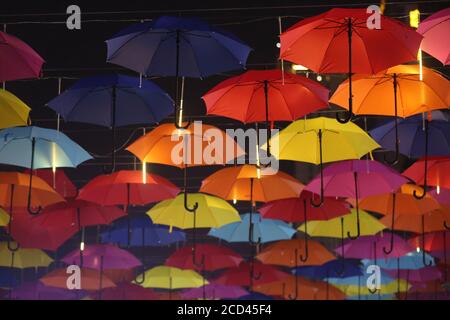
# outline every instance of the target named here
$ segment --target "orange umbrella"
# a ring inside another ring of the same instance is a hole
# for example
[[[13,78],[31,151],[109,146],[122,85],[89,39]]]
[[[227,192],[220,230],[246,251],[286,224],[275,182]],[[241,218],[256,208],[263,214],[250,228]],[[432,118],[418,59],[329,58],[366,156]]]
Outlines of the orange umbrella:
[[[80,280],[81,290],[101,290],[104,288],[109,288],[117,286],[108,277],[104,275],[100,276],[100,272],[97,270],[85,268],[81,268],[80,271]],[[67,289],[67,283],[71,275],[67,273],[66,267],[61,269],[57,269],[49,273],[40,279],[40,282],[47,286]]]
[[[450,157],[429,157],[427,163],[427,185],[435,186],[440,189],[441,188],[450,188]],[[423,169],[424,165],[424,159],[422,159],[417,161],[407,169],[403,173],[403,175],[413,180],[418,184],[425,185],[425,177]]]
[[[269,295],[280,296],[285,299],[294,300],[343,300],[347,297],[342,291],[326,282],[308,280],[304,278],[293,276],[291,276],[279,281],[261,284],[254,287],[254,291]]]
[[[397,117],[407,117],[416,114],[438,109],[447,109],[450,104],[450,82],[443,76],[437,72],[429,68],[423,67],[423,78],[420,80],[420,71],[418,65],[398,65],[374,75],[356,75],[352,77],[353,92],[353,113],[363,115],[378,115],[395,116],[396,134],[396,157],[394,163],[398,161],[399,150],[398,145],[399,143],[397,125]],[[348,79],[340,85],[331,98],[330,102],[348,109],[348,96],[349,88]]]
[[[415,185],[405,184],[397,192],[368,197],[360,201],[359,205],[362,209],[379,213],[385,215],[389,215],[390,218],[385,217],[380,221],[387,226],[391,223],[391,230],[397,229],[396,220],[398,218],[413,221],[413,219],[433,210],[440,208],[439,203],[434,198],[429,195],[422,199],[418,199],[413,195],[422,192],[422,188]],[[391,233],[390,249],[382,248],[387,255],[393,251],[394,241],[393,233]]]
[[[336,259],[336,257],[321,244],[316,241],[309,241],[308,245],[310,253],[308,259],[304,262],[299,256],[299,252],[303,252],[305,247],[305,240],[301,239],[293,239],[287,240],[279,241],[266,247],[258,254],[256,258],[265,264],[270,264],[290,267],[309,266],[317,266]]]

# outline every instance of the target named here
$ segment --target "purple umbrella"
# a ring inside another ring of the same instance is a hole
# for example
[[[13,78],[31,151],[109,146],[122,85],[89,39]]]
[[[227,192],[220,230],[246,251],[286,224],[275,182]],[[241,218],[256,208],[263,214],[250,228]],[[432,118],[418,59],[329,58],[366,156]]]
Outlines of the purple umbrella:
[[[196,299],[200,298],[207,299],[205,298],[216,299],[235,299],[249,294],[249,292],[239,286],[231,286],[227,285],[215,284],[212,283],[207,285],[197,288],[190,289],[181,294],[184,299]]]
[[[429,193],[435,199],[441,204],[450,206],[450,189],[443,188],[439,188],[439,193],[437,189],[435,189]]]
[[[0,61],[2,61],[0,72],[0,81],[7,81],[39,77],[44,60],[29,46],[21,40],[13,36],[3,32],[0,32]]]
[[[395,278],[405,279],[407,282],[426,282],[440,279],[442,275],[441,271],[436,267],[426,267],[421,269],[413,270],[404,269],[396,270],[385,270],[386,273]]]
[[[46,286],[37,280],[36,282],[30,282],[22,284],[20,287],[16,288],[11,291],[11,299],[16,300],[78,300],[86,295],[86,291],[82,290],[70,290],[61,288],[51,287]]]
[[[323,195],[328,196],[355,198],[355,203],[357,218],[357,234],[354,238],[348,231],[348,237],[353,240],[359,238],[360,234],[360,224],[358,203],[359,198],[393,192],[409,181],[391,168],[376,161],[362,160],[347,160],[334,163],[326,167],[323,171]],[[317,194],[321,193],[321,181],[320,177],[315,177],[304,189],[313,192]]]

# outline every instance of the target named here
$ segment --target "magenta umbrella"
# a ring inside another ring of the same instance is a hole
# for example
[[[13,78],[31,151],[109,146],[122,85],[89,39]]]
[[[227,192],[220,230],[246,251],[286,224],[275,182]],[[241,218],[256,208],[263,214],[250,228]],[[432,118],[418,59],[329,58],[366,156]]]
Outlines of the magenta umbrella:
[[[80,290],[72,290],[60,288],[53,287],[49,287],[43,284],[39,281],[34,282],[29,282],[25,283],[18,287],[13,289],[10,294],[11,300],[79,300],[87,294],[86,291]]]
[[[446,65],[450,64],[450,38],[447,36],[450,29],[450,8],[446,8],[433,14],[421,22],[417,30],[424,37],[421,44],[421,49],[434,57]]]
[[[103,290],[102,297],[105,300],[159,300],[159,296],[151,289],[142,287],[142,286],[135,284],[128,283],[124,283],[115,287],[107,288]]]
[[[21,40],[4,32],[0,32],[0,59],[1,63],[0,74],[0,81],[7,81],[39,77],[44,60],[28,45]]]
[[[334,163],[326,167],[323,171],[323,195],[328,196],[354,198],[357,217],[357,235],[352,237],[348,231],[348,237],[353,240],[359,238],[360,234],[360,224],[358,203],[360,198],[397,191],[403,185],[409,181],[391,168],[376,161],[370,160],[347,160]],[[317,194],[321,194],[321,179],[319,175],[307,185],[305,189]]]
[[[182,293],[182,297],[185,299],[197,299],[201,298],[206,299],[235,299],[243,296],[249,294],[249,292],[239,286],[225,285],[211,283],[202,287],[190,289]]]
[[[435,199],[441,204],[450,206],[450,189],[444,188],[440,188],[439,192],[435,189],[429,193]]]
[[[442,274],[438,267],[427,267],[415,270],[402,269],[398,270],[392,269],[394,270],[384,270],[386,273],[395,278],[405,279],[408,282],[426,282],[436,280],[441,278]]]

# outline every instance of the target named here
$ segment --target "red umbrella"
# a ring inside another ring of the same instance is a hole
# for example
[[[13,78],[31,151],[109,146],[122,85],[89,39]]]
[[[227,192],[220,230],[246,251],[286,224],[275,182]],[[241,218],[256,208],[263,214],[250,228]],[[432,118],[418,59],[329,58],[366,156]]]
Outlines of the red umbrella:
[[[269,128],[269,122],[276,121],[293,121],[305,115],[328,106],[329,89],[316,82],[304,77],[288,73],[283,74],[281,70],[252,70],[226,80],[212,89],[202,97],[206,105],[207,113],[231,118],[245,123],[252,122],[266,122],[266,128]],[[271,152],[268,147],[268,155]]]
[[[117,286],[109,278],[104,275],[101,275],[98,270],[95,270],[82,267],[80,277],[81,290],[86,290],[91,291],[97,290],[102,291],[103,288],[108,288]],[[47,286],[67,289],[67,281],[70,274],[68,274],[66,268],[60,268],[62,269],[57,269],[49,273],[40,279],[40,282]]]
[[[44,60],[29,46],[21,40],[4,32],[0,32],[0,61],[2,61],[2,66],[0,70],[0,81],[9,81],[13,80],[39,77]]]
[[[243,260],[241,256],[230,249],[226,247],[210,244],[197,244],[196,247],[195,253],[197,257],[192,256],[193,246],[186,246],[173,253],[166,261],[165,265],[184,269],[193,269],[199,271],[212,271],[234,267],[238,267]],[[201,261],[201,263],[194,263],[194,261]]]
[[[56,190],[59,194],[65,198],[73,198],[77,196],[78,192],[76,187],[71,180],[70,180],[62,169],[59,168],[53,173],[52,169],[44,169],[34,170],[33,173],[34,175],[39,177],[46,182]],[[25,173],[29,173],[29,170],[26,170]]]
[[[345,119],[337,118],[344,122],[348,122],[352,114],[352,96],[351,77],[352,73],[374,74],[387,68],[417,59],[417,54],[422,38],[415,30],[394,19],[384,15],[380,15],[380,29],[370,29],[367,24],[371,15],[365,8],[352,9],[340,8],[334,8],[322,14],[301,20],[281,35],[281,45],[280,58],[286,60],[303,65],[318,73],[348,73],[349,81],[349,113]]]
[[[228,269],[220,276],[213,282],[224,285],[230,285],[247,286],[252,290],[253,286],[276,281],[281,280],[289,276],[289,274],[274,267],[269,265],[265,265],[258,262],[243,262],[237,267]]]
[[[78,198],[84,200],[108,206],[115,205],[123,205],[125,209],[130,205],[143,205],[154,202],[157,202],[175,197],[179,193],[180,189],[168,180],[155,174],[147,174],[146,183],[143,183],[142,171],[133,171],[123,170],[107,175],[101,175],[96,177],[80,190]]]

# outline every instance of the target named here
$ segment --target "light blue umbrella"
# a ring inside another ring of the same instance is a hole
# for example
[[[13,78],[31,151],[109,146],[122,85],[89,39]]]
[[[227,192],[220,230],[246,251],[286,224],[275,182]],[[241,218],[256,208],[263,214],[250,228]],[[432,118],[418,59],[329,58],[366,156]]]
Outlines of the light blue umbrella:
[[[74,142],[63,133],[55,130],[42,128],[33,126],[23,127],[8,128],[0,131],[0,163],[28,168],[30,169],[30,176],[28,202],[28,210],[32,215],[40,212],[41,208],[36,212],[32,212],[31,207],[32,171],[35,169],[68,167],[76,167],[83,162],[92,159],[92,158],[84,149]]]
[[[265,243],[274,241],[290,239],[296,232],[296,230],[292,228],[286,223],[282,221],[273,219],[263,219],[260,214],[254,213],[252,216],[252,221],[253,227],[250,226],[250,214],[241,215],[241,221],[233,223],[217,228],[212,228],[207,235],[222,239],[228,242],[248,242],[250,238],[249,235],[250,229],[253,229],[251,240],[254,242],[258,242]]]
[[[401,269],[416,270],[421,269],[427,267],[423,264],[423,260],[422,253],[414,251],[406,254],[406,255],[399,257],[399,262],[397,258],[377,259],[377,264],[380,268],[389,270],[398,269],[398,265]],[[425,253],[425,261],[431,261],[431,265],[433,266],[435,265],[434,258],[428,254]],[[365,259],[361,261],[364,265],[368,265],[375,264],[373,260]]]
[[[372,276],[374,274],[372,273],[366,273],[364,267],[363,271],[364,271],[361,276],[356,276],[341,278],[332,277],[327,279],[330,284],[338,285],[351,286],[359,286],[363,285],[367,282],[368,278]],[[381,269],[380,276],[380,285],[383,285],[388,284],[394,281],[395,281],[395,279],[385,272],[384,273]]]

